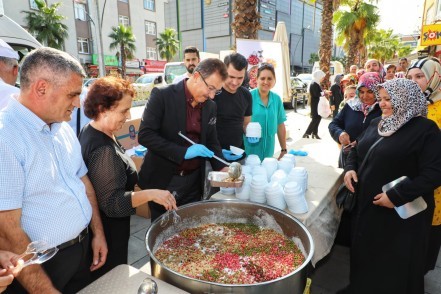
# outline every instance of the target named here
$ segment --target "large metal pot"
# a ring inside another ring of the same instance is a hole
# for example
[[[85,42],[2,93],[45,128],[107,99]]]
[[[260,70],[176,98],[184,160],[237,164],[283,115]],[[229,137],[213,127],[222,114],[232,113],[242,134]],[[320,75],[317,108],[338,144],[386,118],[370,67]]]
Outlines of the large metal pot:
[[[292,216],[281,210],[265,205],[234,200],[220,200],[216,201],[205,201],[186,205],[179,208],[178,212],[182,219],[178,225],[173,224],[172,217],[166,226],[162,227],[160,223],[164,215],[153,223],[146,234],[146,246],[150,255],[151,269],[153,276],[191,293],[279,293],[303,293],[306,284],[307,266],[313,255],[314,247],[312,237],[303,224]],[[185,276],[168,268],[155,258],[153,253],[164,240],[183,229],[206,223],[226,223],[236,222],[257,224],[272,228],[275,226],[290,238],[297,237],[302,243],[306,260],[302,265],[290,274],[275,280],[254,284],[237,285],[233,284],[222,284],[204,281]]]

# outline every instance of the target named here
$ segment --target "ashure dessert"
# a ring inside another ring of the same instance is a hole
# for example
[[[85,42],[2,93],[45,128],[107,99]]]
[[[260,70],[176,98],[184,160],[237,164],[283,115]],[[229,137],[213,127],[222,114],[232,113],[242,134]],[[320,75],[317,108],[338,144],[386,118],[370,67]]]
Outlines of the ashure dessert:
[[[223,223],[221,224],[208,224],[186,229],[165,240],[154,253],[157,259],[170,269],[192,278],[224,284],[253,284],[273,280],[287,275],[303,264],[306,259],[296,244],[285,236],[272,229],[260,227],[252,224],[234,223]]]

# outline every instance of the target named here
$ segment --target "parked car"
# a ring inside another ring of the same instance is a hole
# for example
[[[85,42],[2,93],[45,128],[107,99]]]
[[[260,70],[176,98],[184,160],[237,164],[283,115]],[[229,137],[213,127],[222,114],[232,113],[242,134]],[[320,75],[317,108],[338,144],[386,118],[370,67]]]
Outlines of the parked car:
[[[85,78],[87,79],[83,79],[83,87],[86,88],[87,88],[93,84],[97,78]]]
[[[295,77],[298,78],[307,85],[307,90],[309,93],[309,87],[312,81],[312,74],[302,73],[304,74],[300,74]]]
[[[293,109],[296,111],[298,102],[299,103],[301,103],[305,109],[305,107],[307,102],[307,85],[300,79],[296,77],[290,77],[291,83],[291,99],[290,103],[286,103],[287,108]]]
[[[165,86],[166,84],[164,80],[164,73],[149,73],[141,76],[132,84],[134,87],[137,93],[136,94],[135,101],[143,101],[148,100],[148,99],[153,88],[159,86]]]

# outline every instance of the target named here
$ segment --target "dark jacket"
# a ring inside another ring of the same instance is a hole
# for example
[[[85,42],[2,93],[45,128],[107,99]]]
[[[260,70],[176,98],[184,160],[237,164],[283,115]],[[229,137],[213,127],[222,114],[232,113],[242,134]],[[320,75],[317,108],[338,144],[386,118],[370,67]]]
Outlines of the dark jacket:
[[[144,111],[141,122],[138,137],[138,142],[142,145],[149,149],[140,168],[138,185],[143,189],[166,189],[177,169],[184,159],[188,147],[186,141],[177,134],[181,131],[185,136],[186,132],[186,101],[184,87],[184,80],[176,84],[172,84],[164,88],[154,88]],[[220,145],[217,138],[216,127],[216,105],[213,101],[209,100],[204,103],[202,110],[201,133],[200,144],[204,145],[218,156],[222,158],[222,153]],[[214,159],[210,160],[213,170],[221,170],[225,165]],[[201,176],[205,178],[205,160],[201,160]],[[201,186],[205,182],[201,178]]]
[[[372,119],[381,116],[381,110],[378,104],[375,107],[365,118],[363,112],[359,111],[354,111],[347,103],[343,108],[331,122],[328,127],[330,133],[333,139],[338,143],[340,134],[344,131],[350,136],[350,141],[352,142],[357,139],[362,132],[368,127]]]

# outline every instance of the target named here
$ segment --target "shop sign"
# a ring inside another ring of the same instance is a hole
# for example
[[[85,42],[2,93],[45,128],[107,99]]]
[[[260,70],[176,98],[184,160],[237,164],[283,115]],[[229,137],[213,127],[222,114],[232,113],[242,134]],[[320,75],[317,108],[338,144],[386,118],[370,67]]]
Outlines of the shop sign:
[[[104,55],[104,61],[106,66],[119,66],[118,58],[114,55]],[[98,65],[98,55],[96,54],[92,54],[92,63],[96,65]]]
[[[441,24],[433,24],[431,25],[424,25],[422,28],[422,32],[420,40],[421,40],[421,45],[424,46],[428,46],[441,44]]]

